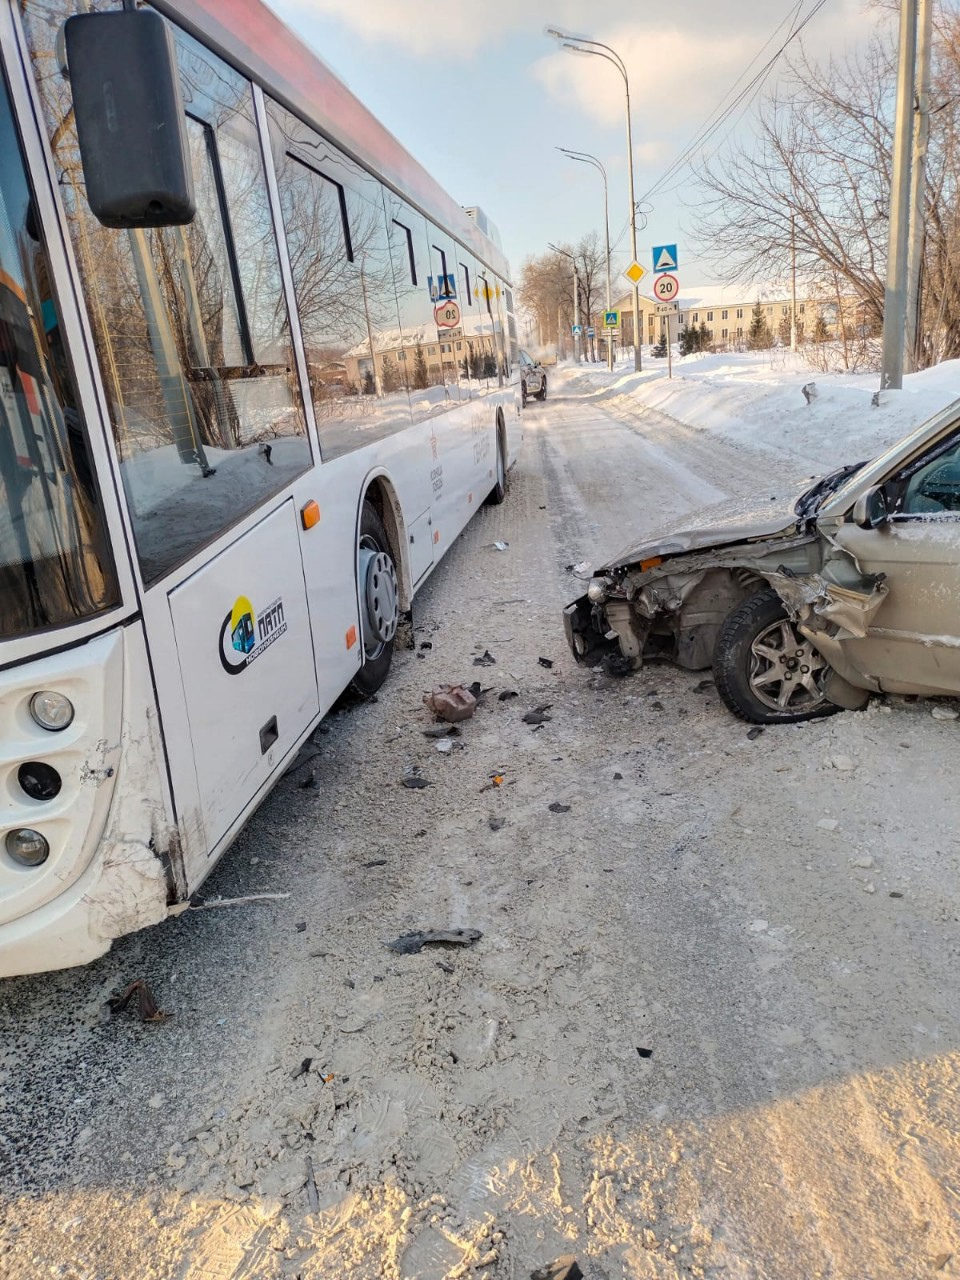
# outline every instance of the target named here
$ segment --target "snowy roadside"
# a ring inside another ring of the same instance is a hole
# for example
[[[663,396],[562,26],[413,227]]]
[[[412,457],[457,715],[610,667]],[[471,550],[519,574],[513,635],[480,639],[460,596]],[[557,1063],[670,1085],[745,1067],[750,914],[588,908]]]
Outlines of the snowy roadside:
[[[841,374],[816,372],[787,350],[772,350],[739,354],[695,355],[673,360],[673,379],[667,377],[666,361],[644,355],[644,370],[638,374],[624,361],[610,373],[604,365],[559,365],[553,373],[553,384],[578,393],[612,411],[641,407],[654,409],[686,426],[777,456],[792,455],[820,471],[873,456],[917,426],[960,395],[960,362],[953,361],[905,378],[903,390],[880,393],[878,405],[872,404],[879,382],[877,374]],[[801,389],[812,383],[815,389],[809,404]]]

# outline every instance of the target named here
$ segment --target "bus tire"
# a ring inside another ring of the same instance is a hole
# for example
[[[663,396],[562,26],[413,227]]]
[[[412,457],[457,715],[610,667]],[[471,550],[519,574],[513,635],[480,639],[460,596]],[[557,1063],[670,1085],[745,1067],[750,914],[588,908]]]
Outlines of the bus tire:
[[[358,538],[358,590],[364,663],[352,681],[352,688],[363,697],[370,697],[383,685],[391,667],[399,615],[399,586],[395,562],[386,531],[375,507],[366,499],[362,507]]]
[[[486,500],[488,505],[501,505],[505,499],[507,491],[507,475],[505,437],[502,421],[498,417],[497,436],[496,481]]]

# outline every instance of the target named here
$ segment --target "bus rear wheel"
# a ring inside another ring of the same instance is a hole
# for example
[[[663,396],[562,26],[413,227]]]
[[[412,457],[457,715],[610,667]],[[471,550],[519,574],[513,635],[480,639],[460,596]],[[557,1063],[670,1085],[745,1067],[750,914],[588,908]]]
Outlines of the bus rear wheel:
[[[366,500],[362,507],[358,544],[358,584],[361,630],[364,658],[363,664],[353,680],[353,687],[361,696],[368,697],[375,693],[385,681],[391,666],[399,617],[399,588],[396,567],[384,526],[374,506]]]

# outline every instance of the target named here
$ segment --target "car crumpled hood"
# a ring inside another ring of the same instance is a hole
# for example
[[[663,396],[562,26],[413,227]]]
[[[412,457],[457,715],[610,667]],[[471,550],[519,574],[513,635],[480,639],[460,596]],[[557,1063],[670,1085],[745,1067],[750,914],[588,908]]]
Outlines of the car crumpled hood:
[[[616,556],[609,558],[598,572],[624,567],[657,556],[664,557],[766,537],[796,528],[798,519],[794,509],[797,499],[810,487],[811,481],[807,480],[781,489],[780,493],[730,500],[702,509],[685,525],[665,525],[645,535],[642,541],[631,544]]]

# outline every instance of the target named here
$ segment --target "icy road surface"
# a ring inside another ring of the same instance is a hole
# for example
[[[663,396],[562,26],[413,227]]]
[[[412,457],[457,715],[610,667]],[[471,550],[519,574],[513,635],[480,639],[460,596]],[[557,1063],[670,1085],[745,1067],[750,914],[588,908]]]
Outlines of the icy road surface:
[[[280,785],[205,888],[204,898],[272,892],[290,897],[187,914],[124,942],[88,970],[9,981],[0,987],[0,1272],[11,1280],[344,1280],[526,1277],[561,1254],[574,1253],[587,1279],[702,1277],[753,1280],[894,1280],[960,1273],[958,757],[960,722],[934,720],[925,703],[877,699],[866,713],[766,730],[755,739],[722,709],[707,676],[656,666],[621,682],[575,667],[563,641],[560,607],[582,588],[564,567],[620,548],[634,533],[712,501],[793,480],[819,461],[808,438],[796,454],[695,431],[624,401],[591,399],[587,384],[557,376],[547,402],[526,411],[526,442],[506,506],[479,514],[417,602],[417,652],[403,652],[378,701],[328,719],[316,760]],[[421,694],[438,682],[478,679],[491,691],[445,755],[429,737]],[[156,1026],[100,1012],[110,992],[143,976],[173,1020]],[[396,955],[383,944],[414,929],[480,929],[477,944]],[[408,791],[400,781],[415,766],[432,785]],[[548,703],[549,722],[533,728],[521,716]],[[833,465],[839,420],[821,462]]]

